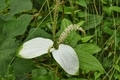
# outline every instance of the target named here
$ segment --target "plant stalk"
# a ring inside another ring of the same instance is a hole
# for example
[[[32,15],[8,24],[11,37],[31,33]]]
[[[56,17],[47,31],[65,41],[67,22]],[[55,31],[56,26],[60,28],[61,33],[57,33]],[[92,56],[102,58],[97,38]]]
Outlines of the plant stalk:
[[[56,2],[54,9],[53,15],[54,21],[53,19],[53,23],[52,27],[53,25],[52,31],[54,44],[54,47],[56,47],[56,33],[57,25],[58,13],[58,7],[60,4],[60,0],[55,0],[55,4]]]

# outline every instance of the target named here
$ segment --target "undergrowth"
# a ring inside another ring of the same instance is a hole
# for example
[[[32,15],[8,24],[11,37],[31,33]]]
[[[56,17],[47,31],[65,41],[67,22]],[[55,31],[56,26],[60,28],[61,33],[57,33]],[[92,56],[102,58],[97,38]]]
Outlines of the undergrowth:
[[[1,0],[0,3],[0,59],[0,80],[120,80],[120,6],[120,0]],[[79,58],[80,66],[79,71],[77,75],[69,75],[54,61],[55,60],[47,55],[43,55],[39,57],[30,60],[26,59],[18,58],[16,55],[18,51],[18,50],[23,43],[31,39],[38,37],[48,38],[54,41],[54,46],[56,46],[58,40],[62,32],[71,24],[76,24],[80,26],[85,32],[85,34],[80,31],[71,31],[63,42],[65,44],[69,45],[74,48]]]

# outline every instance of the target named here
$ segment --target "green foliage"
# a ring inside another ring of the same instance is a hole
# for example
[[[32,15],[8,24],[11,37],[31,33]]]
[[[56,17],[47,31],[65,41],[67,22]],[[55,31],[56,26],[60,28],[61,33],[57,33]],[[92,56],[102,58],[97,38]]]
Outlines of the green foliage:
[[[116,6],[112,6],[110,7],[109,8],[109,9],[115,11],[120,12],[120,7]]]
[[[6,5],[5,0],[1,0],[0,3],[1,4],[0,7],[0,12],[4,9]]]
[[[3,27],[3,34],[5,34],[5,36],[9,37],[13,37],[23,34],[26,30],[27,27],[29,23],[32,18],[32,16],[28,15],[23,15],[18,18],[16,19],[18,20],[12,20],[6,21]]]
[[[31,4],[30,0],[24,0],[26,1],[22,0],[21,1],[19,0],[10,0],[10,12],[11,14],[15,14],[23,11],[27,11],[32,9],[32,2]],[[14,4],[13,5],[13,3],[14,3]]]
[[[19,44],[19,40],[16,39],[15,37],[16,37],[23,34],[26,30],[28,25],[32,18],[32,16],[27,14],[23,14],[23,15],[15,19],[7,20],[9,21],[4,21],[2,20],[6,20],[7,17],[3,16],[6,18],[2,18],[0,21],[1,26],[0,27],[1,32],[0,33],[1,33],[0,36],[1,34],[0,41],[0,71],[1,69],[0,73],[0,77],[4,77],[9,78],[10,75],[12,75],[11,72],[9,74],[9,66],[11,65],[15,58],[16,52],[16,51],[18,48]],[[16,12],[18,12],[24,9],[21,8],[19,11]],[[11,13],[13,15],[17,13]],[[18,10],[15,6],[12,7],[16,8]],[[21,71],[20,68],[19,70]],[[17,71],[16,69],[15,72]]]
[[[41,69],[36,69],[32,71],[33,79],[34,80],[60,80],[60,78],[55,75],[52,71],[47,72],[45,68],[39,68]],[[54,78],[54,76],[55,76],[55,77]]]
[[[7,39],[3,38],[0,40],[1,43],[0,44],[1,45],[0,48],[0,71],[1,69],[0,74],[2,76],[7,75],[7,72],[8,66],[11,62],[14,57],[15,53],[15,51],[18,47],[18,42],[15,41],[15,39],[10,39],[12,38]],[[9,45],[9,46],[8,47],[8,45]]]
[[[95,57],[88,53],[88,54],[78,50],[75,51],[77,52],[80,59],[80,67],[82,70],[89,71],[96,71],[97,70],[101,72],[104,72],[104,70],[101,64]]]
[[[81,44],[77,46],[76,47],[75,49],[78,54],[80,62],[80,68],[83,70],[89,71],[93,71],[97,70],[101,72],[104,72],[104,70],[100,62],[92,55],[90,55],[98,52],[101,50],[97,45],[96,45],[89,43],[87,44]]]
[[[84,7],[87,8],[87,5],[85,0],[77,0],[76,3],[79,4],[79,5]]]
[[[58,12],[54,13],[54,9],[57,9],[55,0],[4,0],[0,0],[0,80],[120,80],[120,39],[120,0],[64,0],[58,5]],[[71,31],[63,43],[69,45],[74,48],[79,58],[80,64],[80,68],[78,74],[78,75],[73,76],[66,73],[65,72],[54,60],[51,55],[43,55],[34,59],[32,59],[28,60],[19,58],[16,56],[17,52],[20,47],[24,42],[37,37],[40,37],[52,39],[52,40],[57,42],[59,37],[61,34],[70,24],[76,24],[83,28],[85,30],[86,34],[86,35],[79,31],[74,31],[76,30]],[[55,35],[53,35],[53,27],[55,20],[57,24],[55,25],[56,29]],[[57,19],[54,18],[54,15],[58,15],[56,17]]]
[[[94,36],[86,36],[81,38],[82,42],[87,42]]]
[[[76,46],[76,49],[78,49],[83,52],[85,53],[94,54],[102,50],[101,49],[101,48],[96,45],[97,44],[88,43],[84,43],[86,44],[81,44]]]
[[[44,30],[40,28],[31,28],[28,35],[26,39],[27,40],[37,37],[50,38],[52,38],[52,36]],[[44,35],[43,36],[43,34],[44,34]]]
[[[68,19],[64,18],[63,20],[62,18],[60,29],[57,33],[57,36],[61,36],[60,35],[64,30],[64,29],[70,25],[71,24],[73,23]]]
[[[19,58],[16,58],[12,64],[14,71],[14,73],[15,75],[21,77],[19,76],[24,76],[30,72],[30,70],[31,72],[33,68],[34,70],[34,65],[32,61],[31,60],[27,60]]]
[[[84,29],[87,30],[88,30],[95,27],[100,24],[103,18],[102,16],[95,15],[91,15],[87,17],[89,18],[87,20],[84,24]]]

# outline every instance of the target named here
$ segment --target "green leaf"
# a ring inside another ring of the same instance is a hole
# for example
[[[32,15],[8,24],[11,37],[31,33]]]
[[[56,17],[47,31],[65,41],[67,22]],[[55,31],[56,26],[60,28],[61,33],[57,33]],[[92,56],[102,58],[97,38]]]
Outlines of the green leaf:
[[[71,45],[73,47],[75,47],[80,39],[81,39],[81,37],[76,31],[72,31],[68,36],[65,41],[65,43]]]
[[[11,62],[15,55],[15,51],[17,50],[18,46],[18,41],[17,43],[15,39],[11,39],[14,37],[18,35],[20,35],[24,33],[26,29],[26,28],[28,25],[31,19],[32,19],[31,16],[26,15],[26,17],[24,14],[22,19],[22,15],[19,19],[18,17],[19,20],[13,20],[5,22],[5,25],[3,21],[0,21],[1,26],[0,28],[3,30],[0,38],[0,72],[1,70],[0,75],[2,76],[6,76],[4,75],[8,74],[8,66]],[[2,26],[3,24],[4,26],[4,27]]]
[[[29,60],[18,58],[16,58],[12,64],[13,68],[14,68],[14,72],[16,76],[22,76],[27,75],[31,70],[32,72],[33,67],[34,69],[34,65],[32,61],[33,60]]]
[[[94,36],[86,36],[81,38],[82,42],[87,42]]]
[[[70,25],[71,24],[73,23],[68,19],[64,18],[61,23],[61,28],[64,29]]]
[[[51,71],[50,70],[47,74],[43,75],[39,74],[39,76],[35,78],[32,79],[34,80],[60,80],[59,77],[56,77],[58,76]]]
[[[120,80],[120,74],[116,72],[115,74],[114,72],[114,76],[115,80]]]
[[[77,23],[77,26],[82,26],[85,21],[81,21]]]
[[[32,4],[30,0],[10,0],[10,12],[11,14],[15,14],[22,11],[27,11],[32,9]]]
[[[0,75],[3,76],[7,74],[7,67],[10,62],[9,60],[11,60],[13,58],[9,55],[11,54],[3,53],[0,52]],[[9,59],[6,58],[10,57],[9,58]]]
[[[89,71],[96,71],[96,70],[101,72],[102,74],[104,71],[104,67],[103,69],[102,65],[93,55],[83,51],[77,48],[74,50],[77,52],[79,59],[80,63],[80,67],[82,70]]]
[[[95,78],[93,79],[97,80],[100,80],[100,77],[102,73],[96,72],[94,74]]]
[[[88,43],[84,43],[86,44],[81,44],[77,46],[76,45],[76,49],[78,49],[83,52],[85,53],[94,54],[102,50],[101,49],[101,48],[96,45],[97,44]]]
[[[78,15],[78,17],[83,17],[81,18],[89,16],[90,14],[86,12],[81,11],[77,13]]]
[[[0,20],[0,36],[2,33],[3,27],[5,22],[1,19]]]
[[[28,25],[28,24],[31,20],[32,18],[33,20],[33,15],[24,14],[22,15],[16,19],[19,20],[24,20],[24,24],[27,23],[26,25]]]
[[[116,6],[112,6],[110,7],[109,8],[109,9],[117,12],[120,12],[120,7]]]
[[[5,36],[10,37],[15,37],[19,35],[21,35],[25,32],[28,25],[32,18],[32,16],[30,15],[24,15],[20,16],[17,20],[14,20],[6,21],[4,26],[3,29],[3,34],[5,34]]]
[[[103,7],[103,11],[109,16],[111,16],[112,12],[113,11],[108,8],[110,7],[104,6]]]
[[[119,73],[120,71],[120,66],[119,65],[115,65],[114,67]]]
[[[112,66],[112,62],[110,58],[105,58],[102,63],[103,67],[106,69],[111,67]]]
[[[88,17],[86,22],[85,22],[83,26],[85,30],[88,30],[95,27],[100,24],[103,18],[102,16],[96,15],[92,15]]]
[[[5,0],[0,0],[0,12],[4,9],[6,5]]]
[[[73,10],[74,9],[70,6],[71,7],[64,6],[64,14],[72,14]]]
[[[60,30],[58,31],[57,36],[59,36],[65,29],[66,28],[71,24],[73,23],[68,19],[64,18],[61,22]]]
[[[114,30],[110,28],[110,27],[106,25],[107,26],[103,26],[103,30],[104,32],[109,34],[112,35],[113,35],[114,31]]]
[[[13,19],[13,16],[17,13],[24,11],[27,11],[32,9],[32,4],[30,0],[10,0],[10,4],[9,2],[10,6],[10,12],[7,12],[7,14],[0,14],[0,18],[4,20],[5,21],[7,21]]]
[[[3,76],[7,74],[7,70],[8,66],[14,57],[16,49],[18,48],[18,42],[15,42],[15,39],[8,38],[10,39],[1,38],[0,41],[0,75]]]
[[[77,0],[76,3],[79,4],[79,5],[84,7],[87,8],[87,5],[85,0]]]
[[[115,19],[116,25],[120,25],[120,17],[116,18]]]
[[[5,21],[11,20],[13,18],[13,14],[9,13],[10,14],[7,14],[3,15],[5,14],[0,14],[0,18]]]
[[[34,78],[38,78],[40,76],[46,75],[47,73],[47,69],[44,67],[40,67],[40,69],[36,69],[32,70],[32,77]]]
[[[107,0],[100,0],[103,4],[107,4]]]
[[[7,74],[8,70],[8,66],[14,57],[16,49],[18,48],[18,42],[15,41],[17,40],[10,38],[12,37],[8,38],[4,35],[6,34],[2,34],[3,30],[2,32],[4,24],[4,21],[0,20],[0,26],[1,24],[0,29],[0,74],[1,76],[5,76]]]
[[[25,40],[26,41],[30,39],[37,38],[35,37],[40,37],[52,39],[52,36],[44,30],[40,28],[31,28],[27,37]]]

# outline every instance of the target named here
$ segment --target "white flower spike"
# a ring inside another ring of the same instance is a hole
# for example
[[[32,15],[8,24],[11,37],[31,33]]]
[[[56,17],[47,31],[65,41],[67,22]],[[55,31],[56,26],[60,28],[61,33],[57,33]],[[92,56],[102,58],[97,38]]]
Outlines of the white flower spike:
[[[58,50],[56,50],[52,48],[50,51],[51,51],[54,58],[58,63],[68,74],[75,75],[77,72],[79,68],[79,61],[76,53],[73,48],[67,45],[61,44],[58,46]],[[35,38],[28,41],[24,43],[21,50],[19,51],[18,56],[19,56],[23,58],[28,59],[34,58],[42,55],[48,52],[48,50],[52,45],[53,47],[53,42],[52,40],[39,37],[40,38]]]

